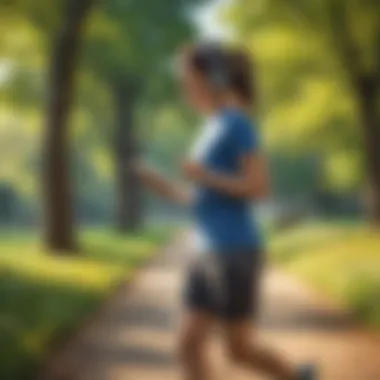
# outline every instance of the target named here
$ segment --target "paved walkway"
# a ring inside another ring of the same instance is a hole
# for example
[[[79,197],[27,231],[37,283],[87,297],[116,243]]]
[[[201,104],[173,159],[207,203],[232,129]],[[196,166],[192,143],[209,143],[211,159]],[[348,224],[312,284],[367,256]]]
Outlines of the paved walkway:
[[[180,319],[180,299],[183,274],[189,254],[183,251],[179,242],[175,242],[164,252],[162,256],[143,271],[132,285],[120,290],[104,309],[88,329],[75,341],[63,348],[59,356],[59,365],[52,363],[54,374],[49,370],[46,380],[182,380],[175,352],[176,342],[176,333]],[[356,328],[345,313],[325,301],[293,279],[276,270],[269,269],[265,277],[265,284],[263,294],[263,311],[260,321],[259,337],[264,343],[274,346],[295,362],[312,360],[320,363],[322,374],[321,380],[380,380],[380,341]],[[211,356],[215,380],[242,380],[261,379],[233,368],[223,356],[223,351],[217,337],[215,337]]]

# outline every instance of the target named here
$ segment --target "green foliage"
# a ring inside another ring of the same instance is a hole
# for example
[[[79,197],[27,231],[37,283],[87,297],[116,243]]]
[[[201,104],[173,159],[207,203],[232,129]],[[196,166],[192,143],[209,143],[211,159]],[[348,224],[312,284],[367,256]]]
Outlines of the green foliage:
[[[262,102],[263,127],[268,143],[273,149],[290,150],[303,154],[307,151],[319,156],[323,162],[325,181],[330,187],[342,189],[353,189],[359,184],[363,174],[362,145],[360,135],[357,98],[354,88],[354,75],[380,72],[378,65],[378,37],[380,33],[380,17],[374,1],[342,0],[308,0],[304,1],[290,0],[249,1],[239,0],[232,3],[225,15],[226,21],[235,28],[237,40],[246,42],[248,48],[255,57],[262,89]],[[342,175],[335,175],[338,159]]]
[[[192,119],[190,115],[186,115],[184,111],[181,107],[174,107],[170,103],[165,105],[163,104],[157,109],[152,109],[151,105],[145,106],[139,110],[140,138],[144,143],[142,147],[143,153],[146,158],[168,174],[173,175],[178,174],[179,165],[178,160],[183,158],[183,154],[188,150],[188,143],[192,136],[197,131],[194,127],[197,123]]]
[[[196,4],[201,0],[192,0],[185,3],[172,0],[164,3],[147,1],[98,1],[88,19],[80,69],[77,74],[78,84],[70,126],[74,156],[72,162],[76,198],[79,216],[95,214],[103,221],[109,216],[114,194],[112,183],[114,174],[113,133],[115,122],[115,108],[112,87],[133,83],[140,88],[137,101],[142,104],[150,104],[150,114],[159,113],[159,103],[166,103],[176,100],[169,70],[171,57],[178,45],[192,35],[193,28],[185,8]],[[0,48],[3,57],[0,63],[0,91],[2,122],[0,127],[1,145],[0,161],[8,163],[0,168],[0,182],[12,186],[17,196],[17,204],[36,210],[38,197],[41,159],[41,136],[44,119],[46,82],[49,51],[53,36],[60,22],[65,1],[50,2],[43,0],[0,0],[1,19]],[[142,129],[140,123],[136,129]]]
[[[29,22],[34,26],[46,34],[47,37],[59,24],[61,14],[65,5],[65,1],[59,0],[55,0],[54,2],[47,0],[0,0],[0,10],[4,20],[11,24],[15,17],[18,18],[20,16]]]
[[[81,258],[69,257],[51,257],[39,245],[34,237],[19,233],[1,237],[0,254],[0,378],[18,380],[27,379],[49,350],[49,343],[77,324],[83,317],[89,314],[120,280],[132,275],[137,267],[154,253],[158,246],[168,235],[168,230],[160,230],[148,231],[137,236],[122,237],[103,230],[86,231],[82,236],[82,246],[85,255]]]
[[[0,287],[1,314],[0,327],[0,373],[2,378],[19,380],[28,378],[43,358],[44,351],[52,334],[62,333],[62,329],[72,326],[77,322],[77,318],[87,314],[99,300],[99,296],[91,292],[81,289],[77,290],[45,282],[34,282],[1,270]]]
[[[312,157],[305,155],[303,156],[298,153],[292,155],[284,156],[280,155],[273,157],[271,164],[272,186],[275,194],[290,200],[296,197],[306,199],[315,196],[322,185],[320,179],[320,171],[318,158]]]
[[[374,268],[369,268],[369,264],[368,267],[359,271],[355,271],[355,273],[351,273],[350,277],[346,281],[345,289],[343,291],[348,304],[353,306],[357,315],[365,321],[378,328],[380,325],[380,308],[376,300],[380,300],[380,283],[379,274],[375,272]],[[374,263],[378,266],[378,261]]]
[[[375,326],[380,326],[380,306],[378,300],[380,296],[380,238],[377,231],[372,231],[354,224],[343,224],[313,223],[279,235],[273,236],[270,249],[272,259],[290,271],[324,292],[345,304],[364,321]]]
[[[152,79],[165,75],[170,57],[179,44],[191,36],[193,29],[182,2],[174,0],[164,2],[138,1],[112,1],[102,2],[92,15],[89,21],[84,55],[85,63],[102,78],[114,85],[133,79],[148,84]],[[188,3],[196,4],[201,1],[194,0]]]

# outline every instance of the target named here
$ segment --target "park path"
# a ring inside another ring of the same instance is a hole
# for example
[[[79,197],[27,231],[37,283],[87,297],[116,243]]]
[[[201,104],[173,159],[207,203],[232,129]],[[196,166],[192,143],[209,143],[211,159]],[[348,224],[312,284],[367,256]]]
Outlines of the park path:
[[[180,297],[185,268],[190,254],[184,250],[183,236],[165,249],[157,260],[144,269],[133,283],[120,289],[88,328],[74,340],[61,349],[57,361],[53,360],[44,380],[182,380],[177,359],[175,355],[176,341],[176,332],[180,324],[181,306]],[[258,336],[265,344],[274,346],[295,362],[314,360],[321,366],[321,380],[380,380],[380,340],[358,328],[350,320],[349,316],[336,306],[323,299],[289,276],[275,269],[269,268],[265,276],[262,302],[263,308]],[[216,336],[212,343],[211,358],[215,380],[242,380],[261,379],[232,367],[224,357],[220,342]]]

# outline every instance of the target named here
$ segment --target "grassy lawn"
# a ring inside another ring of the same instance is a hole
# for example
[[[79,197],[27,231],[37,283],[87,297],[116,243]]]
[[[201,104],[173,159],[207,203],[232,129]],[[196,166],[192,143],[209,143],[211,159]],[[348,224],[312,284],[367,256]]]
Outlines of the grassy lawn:
[[[275,235],[271,238],[270,251],[274,261],[311,284],[325,293],[341,301],[357,314],[360,319],[371,325],[380,327],[380,233],[362,225],[348,224],[322,224],[314,223],[283,233]]]
[[[0,379],[9,380],[24,379],[43,358],[51,339],[67,330],[92,311],[120,280],[132,275],[137,266],[153,254],[169,233],[155,230],[135,236],[124,237],[101,230],[81,233],[81,244],[82,254],[77,257],[56,257],[48,255],[38,243],[35,237],[17,233],[0,235]]]

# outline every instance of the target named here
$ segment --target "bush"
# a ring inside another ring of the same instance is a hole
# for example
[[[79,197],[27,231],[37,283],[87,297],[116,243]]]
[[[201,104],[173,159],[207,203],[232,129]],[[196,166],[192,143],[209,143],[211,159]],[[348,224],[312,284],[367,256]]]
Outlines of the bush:
[[[149,231],[136,236],[125,237],[101,230],[82,233],[82,251],[80,255],[67,257],[48,255],[38,244],[36,238],[25,235],[14,235],[9,238],[2,235],[0,249],[0,379],[19,380],[29,377],[39,363],[43,359],[51,341],[73,327],[87,315],[93,311],[99,303],[113,288],[117,283],[131,275],[140,264],[155,253],[158,246],[168,234]]]

